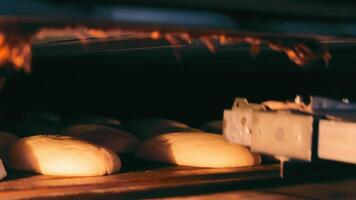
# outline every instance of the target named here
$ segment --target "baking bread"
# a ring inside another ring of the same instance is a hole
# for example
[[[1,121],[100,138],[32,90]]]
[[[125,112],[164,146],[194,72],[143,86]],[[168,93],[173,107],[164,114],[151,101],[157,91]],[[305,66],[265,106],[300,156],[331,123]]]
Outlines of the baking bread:
[[[6,177],[7,175],[7,173],[4,167],[2,160],[0,158],[0,180]]]
[[[0,156],[1,158],[4,153],[7,147],[18,139],[18,137],[13,134],[6,132],[1,132],[0,130]]]
[[[189,128],[189,126],[183,123],[172,120],[167,119],[153,118],[142,118],[140,119],[133,119],[124,124],[127,129],[131,132],[136,135],[140,138],[145,139],[158,135],[166,133],[179,132],[187,131],[191,130],[194,131],[193,129]]]
[[[47,175],[72,176],[97,176],[115,173],[121,169],[121,162],[118,156],[110,149],[96,145],[90,143],[82,140],[66,136],[46,135],[39,135],[37,136],[28,137],[17,140],[9,149],[6,161],[8,166],[14,169],[34,172]]]
[[[121,122],[118,120],[114,118],[103,116],[98,115],[82,114],[76,114],[74,115],[68,116],[65,120],[65,122],[67,126],[81,124],[95,124],[108,126],[113,127],[117,127],[121,126]]]
[[[38,110],[38,111],[27,112],[25,113],[21,113],[18,119],[14,119],[15,123],[13,128],[11,130],[18,135],[23,137],[24,136],[30,136],[39,134],[39,133],[43,134],[54,133],[58,132],[61,125],[61,118],[58,114],[46,111],[42,111]]]
[[[207,132],[212,133],[222,134],[223,130],[223,124],[222,120],[217,120],[215,121],[211,121],[204,124],[202,126],[200,129],[202,129],[202,130]]]
[[[84,124],[80,125],[76,125],[68,127],[60,132],[65,135],[77,137],[85,140],[99,145],[108,147],[117,153],[126,153],[132,151],[138,142],[137,137],[125,131],[101,125],[91,124]]]
[[[22,137],[24,136],[35,135],[39,133],[45,134],[48,133],[58,132],[59,128],[61,125],[61,120],[60,116],[54,113],[49,112],[45,111],[20,112],[13,111],[0,112],[0,126],[3,131],[5,131],[16,134],[18,136]]]
[[[224,139],[222,135],[211,134],[207,133],[189,132],[183,133],[172,133],[160,135],[149,139],[143,142],[136,151],[136,155],[141,158],[149,160],[163,162],[180,165],[217,168],[228,167],[236,167],[257,165],[261,163],[261,159],[260,155],[251,153],[247,148],[237,144],[230,143]]]

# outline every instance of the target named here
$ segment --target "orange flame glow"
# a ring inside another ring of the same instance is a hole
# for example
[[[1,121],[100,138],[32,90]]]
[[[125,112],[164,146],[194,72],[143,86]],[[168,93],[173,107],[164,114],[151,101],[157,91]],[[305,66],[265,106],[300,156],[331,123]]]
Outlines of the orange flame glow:
[[[32,56],[31,55],[31,47],[30,43],[25,40],[18,40],[17,38],[16,42],[12,42],[13,38],[9,38],[6,34],[2,33],[0,33],[0,66],[8,63],[13,65],[15,69],[24,69],[24,71],[29,72],[30,70]]]
[[[213,53],[214,53],[218,50],[216,45],[230,45],[242,43],[247,43],[251,45],[250,52],[252,56],[256,56],[260,51],[261,45],[266,45],[272,50],[284,53],[288,56],[291,61],[301,66],[318,59],[323,59],[327,64],[331,57],[328,51],[322,49],[314,50],[306,45],[302,44],[289,45],[287,46],[280,42],[279,43],[266,39],[255,37],[247,37],[236,35],[231,35],[219,34],[221,35],[207,34],[201,35],[197,34],[193,35],[187,32],[173,32],[165,33],[157,31],[132,31],[117,29],[99,29],[80,26],[78,27],[50,28],[42,28],[29,36],[22,36],[5,33],[0,33],[0,66],[7,64],[12,64],[16,70],[22,69],[26,72],[30,72],[31,60],[32,53],[31,50],[31,44],[37,41],[45,41],[51,38],[68,38],[80,40],[83,44],[87,43],[89,39],[105,39],[129,35],[138,39],[151,39],[156,40],[163,39],[172,45],[173,52],[179,61],[180,57],[179,52],[175,48],[181,46],[180,42],[184,42],[190,45],[193,40],[199,41],[203,44]]]
[[[160,38],[160,33],[157,31],[153,31],[151,34],[151,38],[155,40],[156,40]]]

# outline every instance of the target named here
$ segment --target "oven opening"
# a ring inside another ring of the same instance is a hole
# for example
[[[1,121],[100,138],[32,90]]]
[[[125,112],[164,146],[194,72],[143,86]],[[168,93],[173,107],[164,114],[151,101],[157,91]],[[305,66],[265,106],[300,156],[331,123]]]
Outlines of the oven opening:
[[[42,1],[29,1],[25,5],[44,9],[43,16],[34,14],[15,3],[8,3],[9,10],[16,10],[14,16],[0,14],[0,102],[0,199],[86,199],[195,198],[264,197],[278,198],[291,197],[298,198],[331,197],[333,192],[314,192],[323,187],[346,186],[340,193],[350,194],[348,187],[355,184],[354,133],[356,115],[353,56],[355,52],[352,20],[344,22],[344,18],[353,18],[352,12],[346,12],[341,16],[323,15],[321,10],[315,9],[315,13],[298,13],[298,9],[290,11],[291,17],[281,18],[285,13],[257,6],[252,11],[244,4],[236,10],[222,6],[215,9],[209,3],[201,7],[195,1],[177,7],[177,2],[158,6],[145,3],[138,6],[134,3],[86,5],[80,3],[73,7],[67,2],[47,4]],[[262,16],[273,11],[266,19]],[[305,4],[309,9],[314,6]]]

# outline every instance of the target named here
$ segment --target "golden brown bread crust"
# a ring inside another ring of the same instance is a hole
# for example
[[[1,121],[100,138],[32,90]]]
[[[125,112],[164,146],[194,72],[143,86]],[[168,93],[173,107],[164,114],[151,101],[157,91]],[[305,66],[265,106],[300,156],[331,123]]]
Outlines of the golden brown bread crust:
[[[108,147],[117,153],[127,153],[132,151],[136,145],[137,145],[138,141],[137,137],[132,134],[126,131],[105,126],[101,125],[93,124],[83,124],[81,125],[76,125],[68,127],[61,131],[62,134],[70,136],[77,137],[95,144]]]
[[[7,175],[7,173],[4,167],[2,160],[0,158],[0,180],[6,177]]]
[[[19,170],[23,170],[48,175],[73,176],[97,176],[115,173],[119,171],[121,167],[121,162],[118,156],[114,152],[107,148],[92,144],[82,140],[70,137],[53,135],[40,135],[36,136],[28,137],[17,140],[9,149],[6,161],[9,167]]]
[[[6,132],[1,132],[0,130],[0,159],[6,152],[6,148],[7,150],[8,146],[15,142],[15,141],[19,139],[16,135]]]
[[[149,139],[143,142],[136,151],[137,156],[144,159],[163,162],[180,165],[217,168],[228,167],[236,167],[257,165],[261,163],[261,159],[260,155],[251,153],[249,149],[240,145],[231,143],[227,141],[220,135],[206,133],[190,132],[186,132],[184,133],[172,133],[160,135]]]
[[[185,132],[189,131],[191,132],[198,131],[191,128],[187,125],[183,123],[172,120],[167,119],[155,118],[139,118],[137,119],[133,119],[124,124],[127,129],[129,130],[138,137],[142,139],[147,139],[147,138],[166,133],[177,132]]]

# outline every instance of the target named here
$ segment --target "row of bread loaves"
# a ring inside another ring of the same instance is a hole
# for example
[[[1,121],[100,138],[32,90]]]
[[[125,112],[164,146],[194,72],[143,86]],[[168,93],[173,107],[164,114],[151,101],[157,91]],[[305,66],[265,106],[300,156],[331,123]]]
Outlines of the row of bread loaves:
[[[14,169],[34,172],[49,175],[74,176],[100,176],[114,173],[119,171],[121,167],[121,162],[118,154],[130,152],[135,150],[135,155],[143,159],[169,163],[179,165],[184,165],[202,167],[233,167],[248,166],[260,164],[261,160],[260,156],[252,153],[245,147],[235,144],[230,143],[224,139],[222,135],[208,133],[193,129],[184,124],[170,120],[156,119],[142,119],[130,121],[125,128],[133,133],[99,124],[72,124],[59,132],[63,135],[38,135],[19,139],[13,138],[13,140],[3,146],[7,146],[6,153],[2,153],[6,165]],[[146,139],[137,145],[139,141],[135,135],[139,135],[143,134]],[[7,174],[3,169],[1,174]]]

